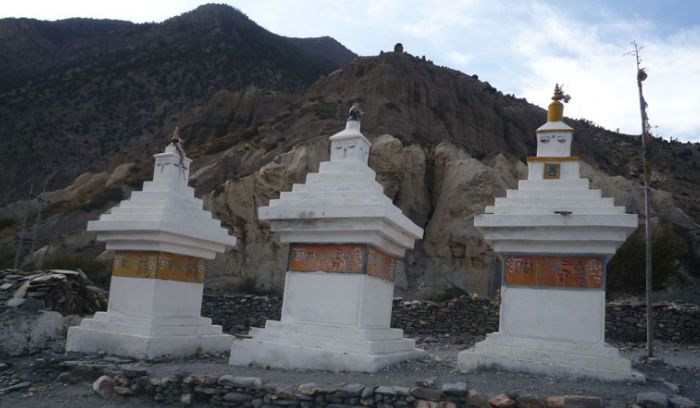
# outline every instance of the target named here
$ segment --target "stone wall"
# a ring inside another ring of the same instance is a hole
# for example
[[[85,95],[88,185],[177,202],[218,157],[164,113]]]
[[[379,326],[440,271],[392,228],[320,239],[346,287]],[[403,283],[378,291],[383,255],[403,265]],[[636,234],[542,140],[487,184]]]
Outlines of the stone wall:
[[[391,327],[402,328],[407,335],[430,335],[446,333],[456,333],[481,336],[498,330],[499,318],[499,306],[484,298],[461,296],[461,297],[441,302],[425,301],[409,301],[405,302],[398,298],[394,300]]]
[[[120,374],[113,377],[102,375],[93,384],[93,390],[103,398],[112,400],[119,396],[145,396],[156,402],[183,406],[209,404],[216,406],[252,408],[351,408],[355,407],[400,408],[431,408],[490,407],[513,408],[552,407],[564,408],[585,407],[602,407],[601,397],[577,395],[553,396],[543,399],[533,394],[505,393],[497,395],[489,400],[463,382],[441,384],[439,388],[430,383],[420,382],[414,386],[390,386],[364,385],[359,383],[326,385],[312,383],[290,386],[268,383],[257,377],[250,377],[179,374],[161,378],[149,376],[144,369],[124,369]],[[660,393],[665,402],[666,396]]]
[[[391,326],[397,328],[402,328],[408,336],[423,335],[432,335],[445,333],[465,335],[482,336],[498,330],[499,306],[484,298],[463,296],[440,302],[426,301],[403,301],[400,297],[394,300]],[[280,320],[282,301],[280,297],[274,296],[232,295],[221,296],[205,295],[203,305],[203,315],[212,318],[215,324],[221,324],[225,331],[236,333],[246,332],[250,327],[263,327],[266,319]],[[655,304],[655,338],[668,341],[688,343],[696,343],[700,337],[700,305],[682,305],[664,302]],[[645,341],[646,319],[644,304],[618,303],[608,303],[606,315],[606,335],[608,340],[621,341],[641,342]]]
[[[264,327],[265,320],[277,320],[281,319],[282,298],[277,296],[230,295],[203,295],[202,315],[208,317],[212,318],[214,324],[222,325],[224,332],[237,333],[247,332],[250,327]]]
[[[697,343],[700,339],[700,305],[678,304],[664,302],[654,304],[654,338],[662,340],[687,343]],[[643,342],[646,338],[646,307],[642,304],[631,304],[609,303],[606,309],[606,338],[622,341]]]

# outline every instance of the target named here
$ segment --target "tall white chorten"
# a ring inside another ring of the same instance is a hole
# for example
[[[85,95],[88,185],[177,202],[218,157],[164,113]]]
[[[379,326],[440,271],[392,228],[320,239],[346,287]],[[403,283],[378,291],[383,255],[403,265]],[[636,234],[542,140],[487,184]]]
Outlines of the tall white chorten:
[[[236,240],[203,207],[202,201],[194,196],[194,189],[187,185],[191,160],[184,156],[177,134],[164,152],[156,155],[153,181],[144,182],[143,191],[134,191],[130,198],[101,216],[99,220],[88,222],[88,231],[97,232],[97,239],[106,242],[106,249],[115,251],[107,312],[98,312],[91,318],[82,319],[80,326],[69,327],[66,351],[94,352],[104,351],[110,354],[149,359],[165,355],[182,356],[203,352],[223,352],[228,350],[233,340],[232,336],[223,334],[220,326],[211,324],[211,319],[201,317],[205,259],[211,259],[236,244]]]
[[[375,372],[388,364],[420,356],[425,352],[416,348],[413,340],[403,338],[403,330],[390,328],[393,296],[395,262],[424,232],[402,213],[383,192],[383,188],[375,179],[375,173],[367,166],[370,144],[360,131],[360,110],[353,105],[345,129],[331,137],[331,161],[321,163],[318,173],[307,174],[306,184],[294,184],[292,192],[282,192],[279,200],[270,200],[269,206],[259,208],[259,218],[270,223],[282,242],[290,243],[289,265],[285,283],[281,321],[267,321],[264,329],[252,328],[251,339],[235,340],[231,350],[230,364],[268,366],[291,369],[304,368],[343,371]]]
[[[602,198],[600,190],[589,188],[589,180],[579,176],[580,158],[570,155],[574,130],[563,122],[563,99],[567,98],[557,84],[548,112],[547,122],[537,130],[537,157],[528,157],[528,179],[519,181],[518,190],[508,190],[505,198],[496,198],[494,206],[486,207],[485,213],[474,218],[474,224],[502,260],[502,273],[500,321],[499,331],[488,335],[486,339],[458,355],[458,368],[470,371],[482,366],[497,366],[518,371],[591,377],[612,380],[644,381],[644,377],[632,369],[629,361],[621,357],[617,349],[605,344],[605,299],[606,263],[638,225],[636,214],[625,214],[625,207],[615,206],[612,198]]]

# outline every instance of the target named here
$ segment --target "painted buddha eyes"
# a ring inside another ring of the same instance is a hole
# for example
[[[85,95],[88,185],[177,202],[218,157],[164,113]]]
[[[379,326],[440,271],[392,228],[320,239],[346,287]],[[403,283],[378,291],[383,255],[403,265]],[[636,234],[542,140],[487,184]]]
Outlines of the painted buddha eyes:
[[[539,141],[544,144],[548,143],[554,139],[554,137],[549,138],[545,137],[539,139]],[[562,137],[560,137],[555,140],[560,143],[562,143],[560,144],[566,143],[566,139]]]
[[[357,146],[354,144],[350,144],[352,145],[340,145],[336,146],[336,150],[347,149],[353,149]]]

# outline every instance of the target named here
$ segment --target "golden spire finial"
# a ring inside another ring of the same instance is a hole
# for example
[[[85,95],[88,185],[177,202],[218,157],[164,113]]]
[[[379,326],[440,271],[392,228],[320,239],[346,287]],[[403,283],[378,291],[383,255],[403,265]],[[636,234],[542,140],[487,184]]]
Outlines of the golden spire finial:
[[[554,90],[554,94],[551,99],[553,99],[548,108],[547,121],[550,122],[557,122],[563,120],[563,105],[561,101],[567,104],[571,97],[563,92],[563,85],[561,86],[557,83]]]

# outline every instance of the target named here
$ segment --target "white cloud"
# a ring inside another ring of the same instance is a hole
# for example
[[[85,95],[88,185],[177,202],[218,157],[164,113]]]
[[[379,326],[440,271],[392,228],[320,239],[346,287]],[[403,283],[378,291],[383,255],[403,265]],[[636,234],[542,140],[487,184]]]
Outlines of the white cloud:
[[[463,69],[468,66],[474,57],[472,54],[456,51],[452,51],[448,53],[448,57],[453,63],[457,67]]]
[[[649,36],[647,23],[609,28],[603,24],[586,24],[565,18],[553,9],[539,7],[537,15],[541,23],[536,27],[522,25],[515,40],[521,45],[518,50],[525,63],[526,73],[519,82],[520,94],[536,104],[546,105],[554,82],[566,83],[568,92],[572,94],[572,101],[566,109],[569,116],[586,118],[611,129],[619,129],[626,133],[639,133],[641,128],[636,81],[636,65],[633,57],[623,55],[632,49],[629,40],[636,39],[646,47],[642,51],[643,65],[648,67],[649,77],[644,83],[645,98],[650,106],[648,111],[651,123],[658,126],[656,133],[661,136],[700,141],[700,95],[694,84],[700,84],[700,45],[698,29],[676,33],[668,39]],[[600,32],[609,33],[619,27],[629,39],[622,40],[619,32],[610,37],[604,36]]]

